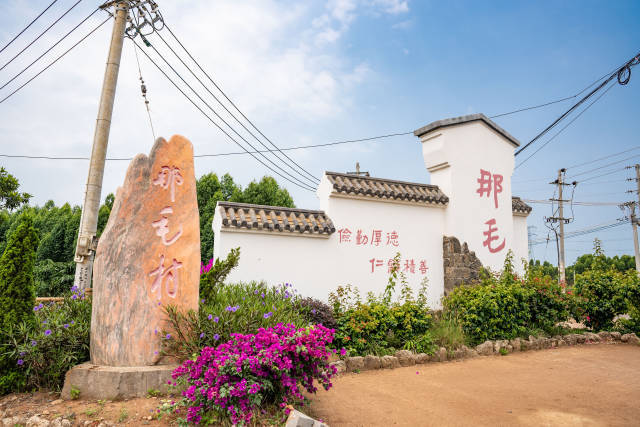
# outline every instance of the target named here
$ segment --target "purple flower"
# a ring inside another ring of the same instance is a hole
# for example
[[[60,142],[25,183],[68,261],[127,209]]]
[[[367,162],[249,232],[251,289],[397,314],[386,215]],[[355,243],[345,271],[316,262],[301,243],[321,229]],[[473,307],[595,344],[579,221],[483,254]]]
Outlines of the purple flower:
[[[213,318],[212,314],[209,314],[208,316],[208,320],[211,320]]]
[[[261,293],[261,298],[264,298],[265,296],[265,294],[263,293]]]
[[[254,293],[256,296],[258,294],[258,290],[255,290]]]
[[[200,337],[201,339],[204,338],[205,334],[204,332],[200,334]]]
[[[46,320],[45,320],[41,323],[44,325],[45,325],[49,322]]]
[[[73,287],[72,285],[71,292],[73,292],[74,293],[79,291],[79,288],[78,287],[74,285]]]
[[[205,300],[206,299],[202,299],[201,298],[200,303],[204,304]]]
[[[312,309],[311,312],[313,314],[317,313],[316,312],[316,309]]]
[[[44,307],[43,303],[41,303],[38,305],[39,309],[42,309]]]
[[[157,355],[158,353],[158,351],[154,351],[154,355]]]
[[[22,357],[27,353],[23,352],[21,352],[19,353],[20,357]]]
[[[220,322],[219,321],[219,317],[217,316],[212,320],[216,323]]]
[[[345,356],[346,354],[346,350],[344,347],[340,349],[340,352],[341,356]]]
[[[214,341],[216,341],[220,338],[219,334],[214,334],[213,339],[214,337]]]
[[[33,347],[37,345],[37,341],[33,340],[31,342],[32,347]]]
[[[75,323],[75,321],[73,320],[69,323],[72,325],[76,324]]]
[[[166,334],[165,338],[168,340],[171,339],[171,334]]]
[[[36,304],[36,306],[34,306],[33,311],[36,312],[40,309],[39,308]]]
[[[75,294],[73,295],[72,295],[71,299],[76,300],[78,297],[79,296]]]
[[[156,327],[154,330],[154,334],[156,334],[157,336],[158,332],[157,328]]]
[[[162,305],[161,304],[160,300],[158,303],[158,306]]]
[[[269,313],[265,313],[263,317],[266,319],[271,317],[274,314],[271,312],[267,312]]]
[[[48,329],[46,330],[45,330],[44,334],[47,336],[51,334],[53,332],[49,329]]]
[[[17,364],[21,366],[22,364],[23,366],[24,362],[22,359],[18,359],[17,362]]]
[[[64,324],[63,326],[66,330],[69,326],[69,324]]]

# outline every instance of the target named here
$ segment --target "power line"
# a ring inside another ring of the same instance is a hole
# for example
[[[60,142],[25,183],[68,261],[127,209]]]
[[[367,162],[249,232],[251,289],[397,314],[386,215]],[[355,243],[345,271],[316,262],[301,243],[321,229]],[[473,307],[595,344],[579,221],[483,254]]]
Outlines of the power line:
[[[21,35],[33,24],[50,8],[59,0],[55,0],[51,3],[39,14],[24,28],[6,44],[0,49],[0,53],[2,52],[10,45]]]
[[[619,206],[620,202],[584,202],[572,201],[571,204],[579,206]],[[538,204],[552,204],[555,202],[551,200],[537,200],[523,199],[521,200],[527,203]]]
[[[514,155],[518,155],[532,144],[543,136],[581,105],[583,103],[606,85],[617,76],[619,84],[624,85],[628,83],[631,73],[631,67],[637,65],[640,61],[640,53],[639,53],[624,64],[622,67],[615,71],[604,81],[576,103],[531,140],[517,151]],[[625,70],[628,75],[623,78]]]
[[[412,132],[407,133],[397,133],[358,139],[337,141],[333,142],[298,146],[280,148],[283,151],[288,151],[312,148],[319,148],[344,144],[363,142],[373,142],[381,139],[412,134]],[[89,160],[89,157],[81,157],[41,156],[0,154],[0,157],[11,158],[35,159],[58,160]],[[194,155],[195,158],[218,157],[253,154],[264,153],[268,153],[268,150],[262,150],[260,151],[244,151],[220,153],[208,154]],[[105,160],[114,161],[129,161],[133,159],[133,157],[127,157],[125,158],[108,158]]]
[[[59,56],[48,65],[35,75],[28,80],[23,84],[1,100],[0,99],[0,104],[2,103],[19,91],[49,68],[73,49],[81,43],[109,20],[112,17],[110,16],[92,30],[67,50]]]
[[[621,168],[623,169],[618,169],[602,174],[586,178],[579,182],[579,183],[583,183],[592,179],[598,178],[604,176],[610,175],[611,174],[620,172],[625,170],[625,168]]]
[[[597,226],[590,228],[576,231],[565,234],[565,239],[568,239],[600,231],[604,231],[613,228],[630,223],[627,219],[623,221],[617,221],[613,223],[609,223],[604,225]],[[541,239],[532,242],[531,245],[537,245],[547,243],[548,239]]]
[[[79,0],[74,4],[66,11],[56,20],[33,40],[19,52],[0,68],[0,72],[1,71],[36,42],[38,40],[54,26],[63,18],[83,0]]]
[[[555,134],[533,153],[514,168],[515,170],[531,158],[538,152],[542,149],[552,141],[585,112],[594,104],[606,94],[611,88],[615,86],[615,83],[610,86],[601,94],[593,101],[579,113],[568,123]],[[526,146],[516,152],[516,155],[523,150]],[[532,140],[527,146],[533,141]]]
[[[153,140],[155,143],[156,137],[149,106],[149,102],[146,95],[147,91],[142,74],[141,68],[138,56],[137,49],[136,45],[133,46],[137,65],[139,74],[139,79],[141,84],[141,88],[142,96],[144,100],[147,113],[152,134]]]
[[[0,90],[4,88],[12,82],[26,71],[54,48],[65,39],[79,27],[83,24],[89,19],[97,12],[101,9],[97,8],[90,14],[68,32],[54,44],[37,58],[24,68],[17,74],[4,84],[5,85],[0,86]]]
[[[180,79],[200,100],[203,104],[234,133],[255,151],[257,149],[232,127],[225,119],[221,117],[219,113],[206,102],[200,95],[178,72],[155,47],[152,43],[151,47],[164,62]],[[291,179],[284,176],[275,170],[271,168],[270,169],[286,180],[302,188],[304,188],[310,191],[316,191],[312,187],[296,178],[287,172],[265,155],[261,154],[264,159],[270,163],[277,169],[291,178]],[[237,144],[244,148],[244,146],[240,145],[235,139],[231,139]],[[230,135],[225,132],[228,137]]]
[[[623,154],[632,151],[639,149],[640,149],[640,146],[635,146],[635,147],[613,154],[609,155],[589,161],[567,167],[567,169],[578,168],[582,166],[597,162],[601,160],[603,160]]]
[[[570,178],[573,179],[574,177],[586,174],[615,165],[640,156],[640,154],[622,159],[608,164],[591,169],[571,176]]]
[[[203,111],[201,107],[196,103],[180,88],[150,56],[143,50],[140,47],[133,39],[133,42],[151,62],[174,86],[184,96],[213,124],[231,140],[264,166],[284,179],[300,187],[309,191],[316,191],[305,184],[299,184],[298,182],[290,180],[266,164],[259,158],[249,151],[241,144],[237,141],[225,130],[207,114]]]
[[[310,173],[284,153],[250,120],[246,116],[226,94],[220,87],[202,67],[191,54],[177,37],[168,25],[164,24],[171,35],[187,54],[196,65],[216,88],[244,119],[264,138],[276,149],[294,164],[313,179],[319,181],[314,175]],[[158,34],[161,38],[160,34]]]

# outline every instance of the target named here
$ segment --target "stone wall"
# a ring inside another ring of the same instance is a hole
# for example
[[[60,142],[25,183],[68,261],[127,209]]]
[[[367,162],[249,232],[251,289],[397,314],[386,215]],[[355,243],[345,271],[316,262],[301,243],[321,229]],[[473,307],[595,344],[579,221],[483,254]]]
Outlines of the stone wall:
[[[453,289],[463,283],[469,284],[477,280],[483,266],[480,260],[476,257],[475,252],[469,250],[466,242],[461,245],[459,241],[456,237],[448,236],[444,236],[443,241],[444,286],[444,296],[448,295]]]

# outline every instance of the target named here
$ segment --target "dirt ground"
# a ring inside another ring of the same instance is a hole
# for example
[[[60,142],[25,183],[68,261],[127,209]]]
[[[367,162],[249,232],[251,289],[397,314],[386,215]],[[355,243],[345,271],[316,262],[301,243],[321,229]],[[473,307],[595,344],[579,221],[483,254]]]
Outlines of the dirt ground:
[[[599,344],[511,354],[503,357],[483,357],[465,361],[419,365],[391,370],[368,371],[357,374],[346,374],[336,379],[330,392],[319,391],[309,408],[302,409],[308,414],[322,420],[331,426],[379,426],[400,425],[423,426],[510,426],[514,425],[557,426],[640,426],[640,347],[628,345],[607,345]]]

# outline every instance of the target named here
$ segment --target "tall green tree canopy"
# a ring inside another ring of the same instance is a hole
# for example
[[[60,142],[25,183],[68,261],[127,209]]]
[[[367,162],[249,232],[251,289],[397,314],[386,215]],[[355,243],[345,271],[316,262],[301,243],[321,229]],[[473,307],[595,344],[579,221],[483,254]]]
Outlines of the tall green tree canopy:
[[[0,167],[0,209],[4,209],[13,210],[25,204],[27,204],[32,195],[18,192],[19,184],[18,180],[12,175],[7,172],[4,167]]]

